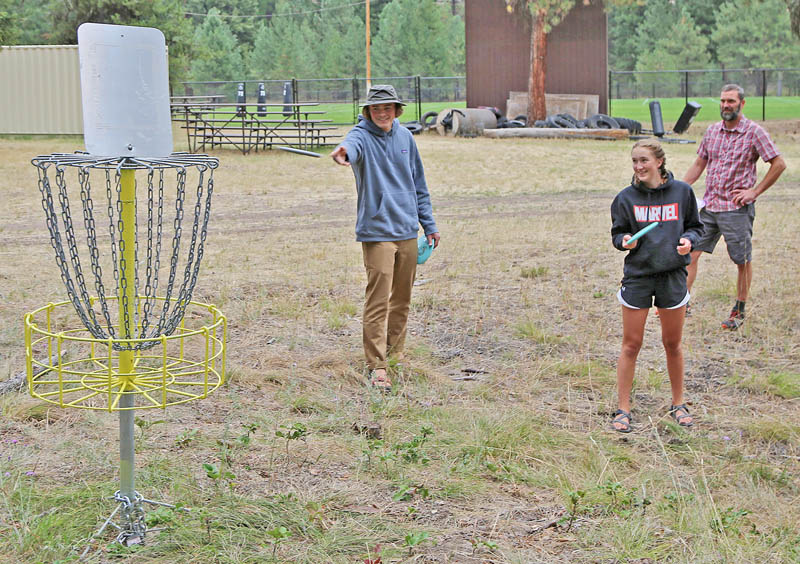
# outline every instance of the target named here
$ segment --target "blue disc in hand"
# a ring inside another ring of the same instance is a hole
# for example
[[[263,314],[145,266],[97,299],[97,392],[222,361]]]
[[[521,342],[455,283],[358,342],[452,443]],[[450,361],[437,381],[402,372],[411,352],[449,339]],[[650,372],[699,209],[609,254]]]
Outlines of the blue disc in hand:
[[[430,257],[432,253],[434,248],[434,244],[429,244],[426,236],[424,234],[418,238],[418,249],[417,264],[422,264]]]

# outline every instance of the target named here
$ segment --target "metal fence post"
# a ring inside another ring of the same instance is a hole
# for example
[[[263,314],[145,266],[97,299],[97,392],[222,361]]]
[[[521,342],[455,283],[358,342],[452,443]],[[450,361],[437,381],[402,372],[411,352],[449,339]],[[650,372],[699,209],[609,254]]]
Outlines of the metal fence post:
[[[766,77],[766,69],[762,69],[762,121],[765,121],[765,103],[767,90]]]
[[[688,70],[686,71],[685,72],[685,103],[688,104],[689,92],[689,74]]]
[[[298,92],[298,83],[296,78],[291,78],[292,99],[292,103],[293,117],[297,122],[297,126],[300,126],[299,122],[300,118],[299,106],[296,105],[298,102],[299,97]]]
[[[358,113],[359,91],[358,78],[353,76],[352,83],[352,89],[353,111],[353,123],[357,123]]]
[[[421,103],[422,105],[421,96],[421,78],[418,74],[415,78],[415,96],[417,101],[416,105],[417,109],[417,120],[420,120],[422,115],[421,110]]]

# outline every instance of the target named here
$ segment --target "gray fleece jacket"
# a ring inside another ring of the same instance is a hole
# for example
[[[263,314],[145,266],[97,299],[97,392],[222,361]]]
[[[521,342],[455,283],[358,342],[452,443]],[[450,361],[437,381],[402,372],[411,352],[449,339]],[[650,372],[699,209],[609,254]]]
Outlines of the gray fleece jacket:
[[[437,232],[421,159],[412,134],[395,119],[390,132],[385,132],[371,121],[360,116],[357,124],[346,136],[341,144],[345,149],[355,177],[357,192],[357,207],[356,240],[362,242],[397,241],[415,238],[421,224],[426,235]]]

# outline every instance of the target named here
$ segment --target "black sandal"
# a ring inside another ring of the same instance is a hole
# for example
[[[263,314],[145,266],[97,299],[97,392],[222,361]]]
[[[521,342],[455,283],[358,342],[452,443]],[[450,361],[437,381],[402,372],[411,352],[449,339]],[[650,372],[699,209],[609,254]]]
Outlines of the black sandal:
[[[614,417],[611,423],[612,429],[618,432],[623,433],[628,433],[632,431],[631,427],[632,421],[632,417],[630,412],[627,412],[621,409],[619,409],[614,413]],[[614,426],[614,422],[619,424],[624,426],[619,428]],[[624,422],[624,419],[627,419],[627,422]]]
[[[693,418],[690,414],[686,404],[682,404],[678,405],[671,405],[669,412],[670,416],[676,421],[679,426],[686,427],[693,427],[693,421],[685,422],[686,418],[693,419]]]

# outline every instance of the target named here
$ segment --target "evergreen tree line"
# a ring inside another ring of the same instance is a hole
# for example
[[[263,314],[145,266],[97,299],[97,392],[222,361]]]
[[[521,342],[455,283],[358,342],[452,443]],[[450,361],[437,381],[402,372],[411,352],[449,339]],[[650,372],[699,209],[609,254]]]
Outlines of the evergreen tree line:
[[[170,74],[172,81],[253,80],[366,76],[366,4],[357,0],[0,0],[0,44],[75,44],[77,26],[86,21],[158,27],[165,33],[170,51]],[[791,30],[787,0],[646,0],[642,2],[608,2],[609,68],[616,71],[800,67],[800,43]],[[371,0],[371,71],[373,76],[446,76],[465,74],[463,0]]]
[[[609,69],[616,71],[642,71],[688,69],[723,69],[800,67],[800,42],[792,33],[786,0],[726,0],[648,0],[644,3],[611,7],[608,18],[609,54]]]
[[[77,26],[84,22],[153,26],[164,32],[170,52],[170,74],[173,84],[181,80],[212,81],[366,76],[366,5],[354,0],[0,0],[0,44],[13,45],[36,44],[75,44]],[[371,76],[444,76],[463,75],[465,71],[463,0],[370,0]]]

